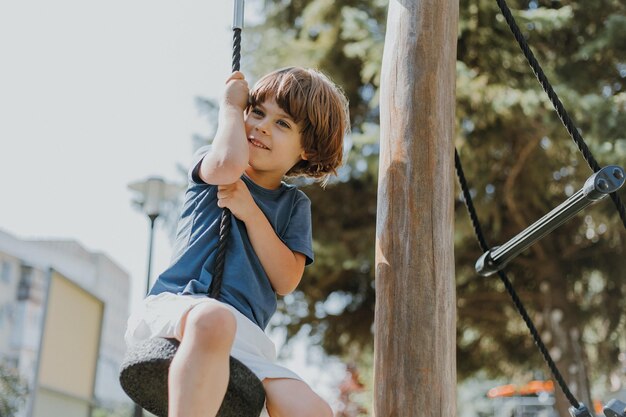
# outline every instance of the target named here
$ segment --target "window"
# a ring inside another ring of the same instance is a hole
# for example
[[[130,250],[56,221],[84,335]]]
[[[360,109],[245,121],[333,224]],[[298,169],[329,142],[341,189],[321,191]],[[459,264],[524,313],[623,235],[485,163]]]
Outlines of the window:
[[[29,297],[33,279],[33,268],[30,266],[22,265],[21,269],[20,280],[18,285],[17,296],[18,301],[27,300]]]

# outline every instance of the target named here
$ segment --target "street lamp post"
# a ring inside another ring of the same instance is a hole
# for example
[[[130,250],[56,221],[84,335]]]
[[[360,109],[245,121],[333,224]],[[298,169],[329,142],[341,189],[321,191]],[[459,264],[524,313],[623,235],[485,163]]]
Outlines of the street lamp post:
[[[153,246],[154,234],[154,229],[155,221],[159,214],[147,214],[150,221],[150,231],[149,238],[148,257],[147,269],[146,290],[146,294],[148,294],[150,290],[151,267],[152,261]]]
[[[181,189],[178,186],[166,183],[161,177],[151,177],[145,180],[129,184],[128,188],[136,193],[136,198],[134,202],[142,211],[148,217],[150,224],[147,270],[146,287],[146,295],[150,289],[151,270],[153,247],[155,221],[163,211],[163,204],[173,200]],[[135,403],[133,417],[143,417],[143,412],[142,407]]]

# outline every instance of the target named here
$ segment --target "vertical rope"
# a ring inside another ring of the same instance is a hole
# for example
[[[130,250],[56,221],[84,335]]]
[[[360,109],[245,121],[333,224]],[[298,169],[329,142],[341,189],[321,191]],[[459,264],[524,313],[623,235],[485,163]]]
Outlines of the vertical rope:
[[[225,258],[227,245],[231,227],[231,211],[227,208],[223,208],[221,215],[219,233],[219,237],[215,262],[215,267],[214,274],[211,286],[209,290],[209,295],[211,298],[218,299],[222,287],[225,264]],[[236,27],[233,31],[233,45],[232,72],[239,71],[240,67],[241,53],[241,29]]]
[[[239,28],[234,28],[233,31],[233,46],[232,69],[233,72],[240,70],[241,50],[241,33],[243,31]]]

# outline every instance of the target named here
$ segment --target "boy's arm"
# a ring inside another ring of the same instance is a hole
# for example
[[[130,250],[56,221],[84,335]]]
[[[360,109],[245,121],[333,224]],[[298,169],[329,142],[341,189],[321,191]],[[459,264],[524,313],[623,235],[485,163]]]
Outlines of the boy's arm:
[[[282,242],[261,210],[257,208],[258,213],[245,222],[247,232],[252,245],[276,293],[280,295],[285,295],[291,293],[298,285],[302,277],[304,270],[306,258],[302,253],[296,252],[290,249]]]
[[[212,144],[211,150],[203,159],[198,174],[205,183],[217,185],[233,183],[240,178],[247,166],[249,158],[249,151],[245,129],[243,112],[247,105],[248,99],[248,86],[242,73],[235,71],[228,80],[226,90],[219,110],[218,129]]]
[[[239,179],[234,184],[219,185],[217,194],[218,206],[222,208],[226,207],[230,209],[233,215],[244,223],[252,246],[275,291],[280,295],[287,295],[296,288],[302,277],[306,259],[305,255],[291,250],[278,236],[264,214],[255,202],[243,180]]]

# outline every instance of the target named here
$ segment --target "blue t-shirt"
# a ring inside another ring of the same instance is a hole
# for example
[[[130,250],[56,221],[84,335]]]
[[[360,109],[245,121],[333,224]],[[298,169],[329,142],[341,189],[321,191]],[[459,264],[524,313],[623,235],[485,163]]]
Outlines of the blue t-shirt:
[[[204,183],[197,174],[200,162],[210,148],[204,147],[198,151],[188,175],[188,185],[178,227],[171,265],[158,277],[149,294],[154,295],[165,292],[187,295],[207,294],[212,281],[219,234],[219,226],[222,210],[217,205],[217,186]],[[219,300],[234,307],[262,329],[266,327],[276,308],[276,294],[248,237],[245,224],[231,215],[231,229],[227,245],[223,281]],[[307,266],[313,261],[310,199],[293,185],[282,183],[278,189],[272,190],[261,187],[243,174],[242,179],[248,188],[254,200],[265,215],[280,239],[292,250],[305,254]]]

